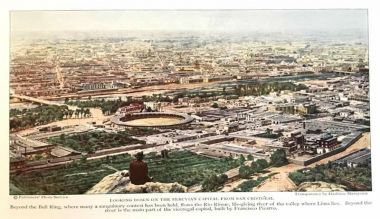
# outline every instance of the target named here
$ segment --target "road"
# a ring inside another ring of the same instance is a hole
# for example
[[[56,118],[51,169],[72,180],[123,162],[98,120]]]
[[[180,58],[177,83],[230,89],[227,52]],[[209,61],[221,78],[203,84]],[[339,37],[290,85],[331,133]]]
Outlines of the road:
[[[276,191],[274,192],[283,191],[291,191],[293,190],[297,187],[294,183],[288,176],[289,173],[304,168],[301,166],[293,164],[290,164],[285,166],[276,168],[273,168],[267,169],[271,172],[265,175],[267,175],[271,173],[279,173],[271,177],[253,189],[252,191],[263,192],[267,192]]]

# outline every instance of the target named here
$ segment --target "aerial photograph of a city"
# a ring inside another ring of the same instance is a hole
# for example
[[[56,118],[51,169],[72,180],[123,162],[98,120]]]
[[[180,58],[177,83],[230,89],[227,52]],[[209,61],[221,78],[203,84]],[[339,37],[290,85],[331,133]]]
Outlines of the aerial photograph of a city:
[[[107,11],[11,11],[9,89],[9,195],[67,195],[90,194],[230,192],[309,192],[372,191],[368,40],[367,9],[329,9],[325,10],[129,10]]]

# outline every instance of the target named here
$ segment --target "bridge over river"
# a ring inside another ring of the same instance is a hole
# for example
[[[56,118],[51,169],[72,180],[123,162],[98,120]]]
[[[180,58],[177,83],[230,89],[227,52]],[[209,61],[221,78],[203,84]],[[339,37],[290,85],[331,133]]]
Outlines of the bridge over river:
[[[33,97],[22,95],[14,94],[10,94],[11,98],[15,98],[21,100],[37,103],[48,105],[65,106],[65,105],[69,107],[69,109],[74,110],[78,108],[76,106],[72,106],[61,103],[56,102],[43,99],[41,99]]]

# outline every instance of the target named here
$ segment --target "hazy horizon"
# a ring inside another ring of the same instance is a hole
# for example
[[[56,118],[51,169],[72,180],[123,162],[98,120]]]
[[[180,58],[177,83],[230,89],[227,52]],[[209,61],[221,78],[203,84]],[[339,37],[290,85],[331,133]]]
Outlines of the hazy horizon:
[[[306,32],[335,32],[351,30],[361,31],[366,34],[368,25],[367,16],[367,10],[361,9],[348,9],[342,10],[331,9],[327,10],[152,10],[106,11],[14,11],[10,12],[11,24],[11,30],[13,33],[22,32],[50,32],[73,31],[85,32],[92,31],[106,32],[109,31],[184,31],[235,32],[295,32],[299,33]]]

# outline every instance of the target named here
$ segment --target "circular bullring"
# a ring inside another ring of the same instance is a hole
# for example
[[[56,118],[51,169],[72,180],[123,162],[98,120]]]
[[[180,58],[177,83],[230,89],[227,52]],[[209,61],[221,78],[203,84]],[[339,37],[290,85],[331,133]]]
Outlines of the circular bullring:
[[[189,123],[194,119],[186,114],[175,113],[157,112],[140,112],[142,113],[124,114],[114,116],[111,120],[114,124],[122,126],[133,127],[168,127],[182,125]]]

